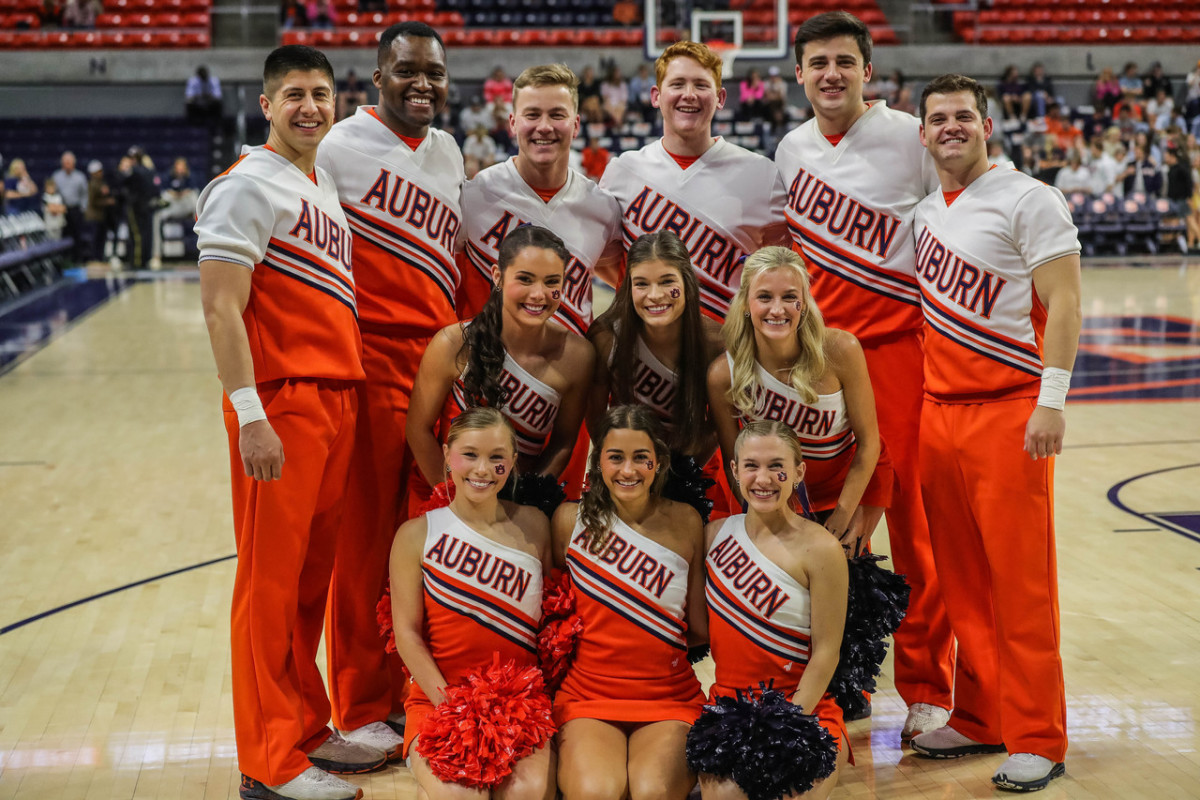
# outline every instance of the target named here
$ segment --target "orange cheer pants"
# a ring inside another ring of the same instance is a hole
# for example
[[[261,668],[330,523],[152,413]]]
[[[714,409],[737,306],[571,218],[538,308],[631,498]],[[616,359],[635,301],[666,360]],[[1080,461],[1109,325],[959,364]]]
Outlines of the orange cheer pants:
[[[1010,753],[1030,752],[1059,763],[1066,752],[1065,695],[1061,657],[1052,489],[1053,462],[1048,459],[1032,460],[1022,449],[1025,426],[1037,400],[1032,397],[971,404],[942,404],[927,399],[923,407],[921,446],[922,488],[942,591],[958,645],[954,708],[949,725],[965,736],[988,744],[1004,743]]]
[[[879,431],[890,455],[894,479],[892,500],[886,511],[894,572],[906,575],[911,591],[907,616],[894,636],[894,683],[905,704],[926,703],[950,709],[954,676],[954,639],[934,564],[929,528],[922,499],[918,452],[923,395],[923,352],[919,330],[889,340],[863,343],[876,401],[876,409]]]
[[[232,682],[236,739],[240,772],[271,786],[287,782],[311,766],[306,754],[329,737],[330,706],[316,661],[354,435],[358,399],[352,382],[289,379],[257,386],[270,423],[283,444],[285,461],[281,480],[260,483],[245,475],[239,450],[239,424],[226,396],[224,418],[230,447],[234,522],[238,557],[231,613]]]
[[[383,334],[366,330],[362,332],[366,381],[360,390],[361,406],[331,586],[326,625],[326,652],[334,725],[345,731],[387,719],[390,713],[402,713],[406,685],[398,656],[385,653],[375,609],[387,583],[390,550],[397,527],[407,519],[405,474],[413,457],[406,452],[405,424],[417,368],[432,335],[421,332]]]

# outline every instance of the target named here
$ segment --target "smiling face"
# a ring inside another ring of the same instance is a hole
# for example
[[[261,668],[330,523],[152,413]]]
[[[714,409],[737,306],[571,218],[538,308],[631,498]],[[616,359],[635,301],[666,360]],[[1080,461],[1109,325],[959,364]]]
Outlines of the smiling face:
[[[444,51],[435,38],[415,36],[397,36],[388,55],[373,74],[373,82],[380,92],[379,110],[386,123],[400,134],[415,138],[423,138],[434,119],[444,109],[448,95],[449,80]]]
[[[513,111],[509,116],[510,132],[518,144],[518,158],[538,167],[544,168],[559,162],[565,165],[569,158],[571,144],[580,131],[580,122],[570,90],[566,85],[526,86],[515,93]]]
[[[806,293],[800,277],[790,268],[780,267],[766,270],[754,277],[747,293],[747,306],[756,337],[766,341],[775,341],[783,339],[794,339],[805,309]]]
[[[669,62],[660,85],[651,88],[651,104],[662,112],[664,131],[683,139],[710,137],[712,120],[716,110],[723,107],[726,97],[725,88],[718,89],[713,73],[692,58],[680,55]]]
[[[511,433],[504,425],[494,425],[490,427],[463,431],[450,443],[443,446],[443,452],[448,473],[455,486],[456,494],[474,502],[478,502],[494,495],[501,489],[511,473],[515,460]]]
[[[802,480],[806,465],[797,461],[795,453],[787,443],[777,436],[747,436],[739,445],[733,464],[733,473],[741,492],[749,507],[760,513],[777,511],[786,507],[795,485]]]
[[[818,117],[830,120],[853,122],[864,110],[863,87],[872,75],[872,65],[865,64],[857,43],[852,36],[840,36],[829,39],[812,41],[805,44],[802,62],[796,66],[797,81],[804,87],[806,95]]]
[[[983,118],[978,110],[974,96],[969,90],[944,94],[930,94],[926,99],[924,119],[920,129],[921,140],[940,169],[958,171],[971,168],[987,160],[987,141],[993,131],[991,118]]]
[[[500,285],[503,296],[503,307],[505,319],[519,324],[543,324],[551,318],[559,306],[563,281],[564,265],[560,257],[552,251],[541,247],[529,246],[519,251],[512,259],[502,275],[498,267],[493,267],[493,278]]]
[[[657,473],[658,465],[653,441],[646,432],[624,428],[614,428],[608,432],[601,443],[599,463],[603,482],[614,499],[626,502],[637,501],[649,493]]]
[[[683,279],[679,269],[660,260],[654,259],[641,262],[630,267],[628,279],[631,283],[631,297],[635,311],[647,327],[668,327],[679,321],[686,307]]]
[[[271,124],[268,144],[281,155],[290,160],[312,154],[331,127],[335,118],[334,89],[329,77],[321,70],[294,70],[284,75],[270,96],[260,95],[260,103],[264,116]]]

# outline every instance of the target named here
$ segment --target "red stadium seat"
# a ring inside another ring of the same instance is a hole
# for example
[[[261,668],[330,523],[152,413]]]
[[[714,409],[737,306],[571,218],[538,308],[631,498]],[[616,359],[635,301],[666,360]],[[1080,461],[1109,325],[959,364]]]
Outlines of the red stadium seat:
[[[190,12],[182,15],[181,20],[181,24],[185,27],[199,27],[208,28],[210,23],[209,13],[205,12]]]
[[[177,13],[157,13],[153,19],[153,26],[163,28],[172,28],[181,26],[181,15]]]
[[[0,30],[0,49],[6,49],[14,46],[15,36],[12,32],[8,31]]]

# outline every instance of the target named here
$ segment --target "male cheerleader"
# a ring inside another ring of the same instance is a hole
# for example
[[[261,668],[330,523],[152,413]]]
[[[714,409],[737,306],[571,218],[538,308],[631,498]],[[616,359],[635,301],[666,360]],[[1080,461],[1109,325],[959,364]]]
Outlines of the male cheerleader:
[[[935,574],[926,518],[921,499],[917,451],[922,395],[921,310],[914,269],[911,229],[914,206],[938,185],[935,172],[918,139],[918,119],[887,107],[885,101],[864,102],[863,85],[871,76],[872,41],[867,26],[850,13],[838,11],[815,15],[800,26],[795,37],[796,75],[814,109],[814,117],[781,140],[775,158],[788,194],[786,212],[794,248],[804,256],[812,275],[812,292],[828,325],[852,332],[862,344],[875,392],[879,429],[890,453],[896,477],[892,504],[886,514],[895,571],[906,575],[912,590],[907,616],[894,638],[895,687],[909,708],[900,739],[944,726],[952,703],[953,639]]]
[[[925,399],[921,422],[920,461],[923,493],[938,574],[958,646],[954,710],[946,727],[914,737],[911,747],[921,755],[942,758],[1006,750],[1011,754],[992,779],[1002,789],[1033,792],[1063,773],[1066,747],[1065,696],[1061,661],[1052,494],[1053,456],[1061,451],[1065,425],[1063,410],[1081,325],[1079,240],[1066,202],[1060,191],[1013,170],[989,167],[985,145],[992,132],[984,90],[974,79],[946,74],[928,83],[921,98],[921,139],[936,164],[941,187],[918,205],[915,220],[918,278],[925,318]]]
[[[238,559],[231,618],[234,713],[242,799],[348,800],[363,796],[359,788],[328,773],[368,771],[385,763],[382,750],[347,741],[327,727],[331,711],[316,660],[354,434],[358,400],[356,386],[363,376],[350,253],[350,232],[329,173],[315,166],[317,148],[335,119],[333,70],[323,54],[306,46],[284,46],[267,57],[260,106],[271,127],[266,146],[249,149],[231,168],[208,185],[197,202],[202,303],[218,370],[227,398],[224,408],[231,455],[234,517]]]
[[[785,193],[779,176],[770,160],[712,135],[713,114],[725,104],[726,92],[721,85],[721,58],[703,44],[686,41],[670,45],[655,62],[656,84],[651,90],[651,104],[662,112],[663,137],[637,151],[625,152],[610,163],[599,185],[616,196],[622,210],[625,248],[640,236],[663,229],[675,231],[688,249],[700,283],[702,310],[719,321],[723,319],[740,280],[742,258],[763,246],[788,243],[784,210]]]
[[[334,721],[348,739],[384,750],[390,759],[400,758],[404,738],[386,722],[400,725],[404,687],[398,659],[385,654],[374,611],[385,586],[392,538],[404,515],[405,422],[416,371],[430,337],[456,319],[454,299],[460,277],[453,257],[461,227],[460,193],[464,177],[463,158],[452,136],[429,126],[446,105],[449,81],[444,46],[436,30],[421,22],[401,22],[381,34],[373,82],[379,90],[378,106],[360,106],[354,116],[337,124],[321,146],[317,162],[332,174],[354,238],[353,261],[366,375],[345,510],[330,593],[326,635],[329,679]]]
[[[592,274],[615,287],[619,283],[622,248],[619,208],[615,199],[585,176],[569,168],[570,148],[579,131],[577,76],[562,64],[529,67],[518,76],[513,87],[513,110],[509,117],[510,132],[519,147],[516,157],[483,170],[463,188],[463,203],[466,234],[462,300],[459,316],[468,317],[480,310],[494,284],[492,269],[497,261],[499,244],[510,230],[529,223],[546,228],[560,236],[572,256],[564,274],[561,304],[555,317],[569,330],[583,336],[592,322]]]

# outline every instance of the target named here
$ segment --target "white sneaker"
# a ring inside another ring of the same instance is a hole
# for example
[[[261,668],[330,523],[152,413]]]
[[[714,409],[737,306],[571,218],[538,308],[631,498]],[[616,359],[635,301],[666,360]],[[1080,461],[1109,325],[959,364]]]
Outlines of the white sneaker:
[[[1065,773],[1065,765],[1061,762],[1054,762],[1044,757],[1029,753],[1018,753],[1010,756],[993,776],[992,781],[998,788],[1019,792],[1030,792],[1044,789],[1052,779],[1061,776]]]
[[[326,772],[337,774],[358,774],[372,771],[381,767],[388,761],[383,750],[363,744],[348,741],[335,729],[327,740],[308,754],[309,761],[315,766]]]
[[[925,703],[916,703],[909,707],[906,720],[901,733],[901,742],[907,742],[917,735],[936,730],[947,725],[950,717],[950,711],[941,707]]]
[[[922,733],[911,740],[911,748],[916,754],[930,758],[954,758],[976,754],[1002,752],[1006,750],[1005,745],[981,743],[967,737],[947,725],[930,732]]]
[[[323,771],[314,766],[307,769],[294,779],[283,784],[270,787],[243,774],[238,796],[243,800],[361,800],[364,792],[358,787]]]
[[[383,751],[389,761],[400,758],[403,750],[403,737],[399,735],[388,725],[384,721],[370,723],[357,729],[341,732],[346,741],[364,745]]]

